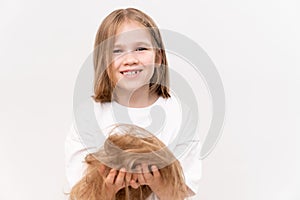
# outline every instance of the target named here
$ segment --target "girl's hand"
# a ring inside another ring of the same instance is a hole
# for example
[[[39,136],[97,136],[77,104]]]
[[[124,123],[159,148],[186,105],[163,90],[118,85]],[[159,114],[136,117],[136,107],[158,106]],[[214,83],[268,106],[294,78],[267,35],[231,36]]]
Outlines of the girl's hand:
[[[112,169],[107,173],[106,167],[105,165],[101,165],[99,169],[99,171],[104,180],[107,200],[113,199],[113,198],[117,192],[121,189],[125,187],[125,181],[128,184],[131,179],[131,175],[130,173],[126,173],[126,170],[123,168],[119,170],[119,173],[116,169]]]
[[[137,166],[138,174],[137,173],[138,183],[141,185],[148,185],[154,193],[158,196],[160,200],[166,200],[170,199],[170,188],[165,188],[167,187],[163,184],[163,180],[159,171],[157,167],[155,166],[153,166],[151,167],[152,173],[149,171],[148,166],[147,164],[142,164],[142,166]]]

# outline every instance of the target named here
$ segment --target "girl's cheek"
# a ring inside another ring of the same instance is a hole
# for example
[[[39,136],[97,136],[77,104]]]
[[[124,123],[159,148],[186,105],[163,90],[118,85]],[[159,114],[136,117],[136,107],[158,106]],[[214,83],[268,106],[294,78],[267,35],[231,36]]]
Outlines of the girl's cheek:
[[[114,69],[119,68],[120,64],[121,66],[122,61],[121,57],[117,57],[119,58],[115,58],[112,62],[113,69],[114,68],[116,68]]]
[[[119,65],[120,65],[120,61],[116,60],[113,61],[111,67],[112,65],[112,70],[114,70],[118,69]]]

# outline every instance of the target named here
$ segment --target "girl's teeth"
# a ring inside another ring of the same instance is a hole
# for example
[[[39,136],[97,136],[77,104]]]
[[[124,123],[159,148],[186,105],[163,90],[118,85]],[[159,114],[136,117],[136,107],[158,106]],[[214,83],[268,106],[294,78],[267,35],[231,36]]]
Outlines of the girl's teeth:
[[[125,72],[122,74],[127,75],[133,75],[138,73],[140,71],[127,71],[129,72]]]

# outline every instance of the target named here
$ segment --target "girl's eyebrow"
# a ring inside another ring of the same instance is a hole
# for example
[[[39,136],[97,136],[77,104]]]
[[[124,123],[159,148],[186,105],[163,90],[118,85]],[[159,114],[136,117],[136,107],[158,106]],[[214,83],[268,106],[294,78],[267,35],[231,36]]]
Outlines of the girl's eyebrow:
[[[152,44],[147,42],[136,42],[130,45],[135,46],[145,46],[149,47],[153,45]],[[128,45],[121,43],[119,43],[121,44],[117,43],[115,45],[114,43],[114,48],[121,48]]]
[[[145,46],[152,46],[152,44],[147,42],[139,42],[135,43],[138,47],[140,45]]]

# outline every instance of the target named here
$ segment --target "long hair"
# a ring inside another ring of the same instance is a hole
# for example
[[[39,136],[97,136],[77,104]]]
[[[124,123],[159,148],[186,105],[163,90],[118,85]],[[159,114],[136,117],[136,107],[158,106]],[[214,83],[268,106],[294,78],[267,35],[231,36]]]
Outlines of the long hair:
[[[169,78],[168,65],[165,50],[159,30],[153,19],[138,9],[132,8],[128,8],[126,9],[118,9],[109,14],[102,22],[97,32],[94,45],[93,59],[94,61],[94,93],[93,97],[95,101],[103,103],[112,101],[113,93],[112,95],[115,86],[110,77],[110,72],[112,60],[112,56],[114,41],[114,37],[122,24],[131,21],[136,22],[147,28],[151,36],[152,42],[155,49],[155,62],[160,62],[160,66],[155,68],[154,73],[150,81],[149,87],[151,93],[155,93],[159,96],[166,98],[170,98],[169,89]]]
[[[128,171],[132,171],[136,165],[143,163],[153,164],[157,166],[161,175],[163,181],[163,185],[167,187],[172,187],[172,190],[170,194],[170,199],[175,200],[179,200],[184,199],[187,195],[187,188],[185,184],[183,172],[180,163],[162,142],[156,137],[144,129],[133,125],[121,124],[115,126],[112,130],[110,135],[105,142],[102,148],[98,151],[87,155],[85,159],[87,166],[84,177],[72,188],[70,195],[70,200],[93,200],[106,199],[104,185],[104,180],[99,171],[100,165],[105,165],[107,174],[112,168],[117,169],[124,168]],[[146,185],[142,185],[135,189],[127,185],[116,193],[114,200],[144,200],[151,195],[152,191],[150,187]]]

